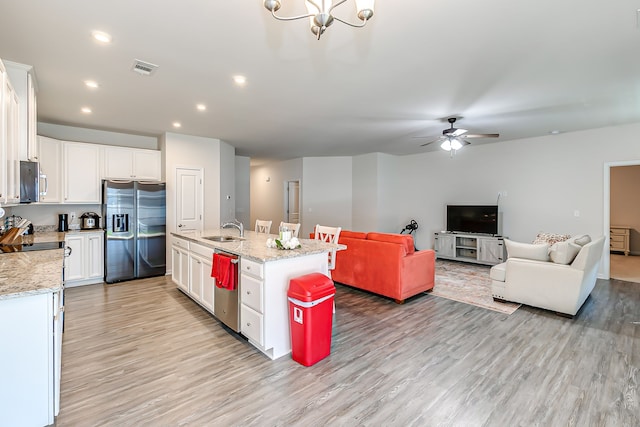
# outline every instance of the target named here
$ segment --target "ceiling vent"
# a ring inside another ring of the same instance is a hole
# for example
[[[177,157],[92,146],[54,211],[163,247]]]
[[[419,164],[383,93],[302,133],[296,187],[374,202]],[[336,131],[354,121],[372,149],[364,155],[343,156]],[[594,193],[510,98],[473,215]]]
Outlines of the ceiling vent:
[[[135,59],[132,70],[142,75],[148,76],[153,74],[159,66],[151,63]]]

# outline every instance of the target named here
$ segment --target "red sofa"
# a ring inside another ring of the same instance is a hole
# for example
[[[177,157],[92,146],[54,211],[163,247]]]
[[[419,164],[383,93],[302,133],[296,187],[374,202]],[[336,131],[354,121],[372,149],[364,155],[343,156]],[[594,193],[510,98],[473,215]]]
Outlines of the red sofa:
[[[339,243],[346,245],[348,249],[337,252],[335,268],[331,273],[332,279],[337,282],[394,299],[398,303],[403,303],[405,299],[423,292],[432,290],[434,286],[435,272],[435,252],[431,250],[415,251],[412,235],[371,232],[367,233],[342,230],[339,239]]]

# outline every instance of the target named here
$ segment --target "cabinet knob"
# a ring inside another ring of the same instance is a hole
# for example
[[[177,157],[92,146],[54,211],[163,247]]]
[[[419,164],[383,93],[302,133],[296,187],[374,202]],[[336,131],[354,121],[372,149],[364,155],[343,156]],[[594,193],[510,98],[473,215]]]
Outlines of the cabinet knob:
[[[246,291],[247,296],[248,295],[251,295],[251,292],[250,291]]]
[[[249,322],[248,321],[246,325],[248,326],[246,327],[249,327],[251,326],[251,323]]]

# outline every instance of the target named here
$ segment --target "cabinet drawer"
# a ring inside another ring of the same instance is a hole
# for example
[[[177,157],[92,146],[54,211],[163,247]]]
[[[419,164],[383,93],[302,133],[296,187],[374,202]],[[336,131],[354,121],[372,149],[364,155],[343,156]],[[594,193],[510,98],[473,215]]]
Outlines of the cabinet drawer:
[[[189,250],[194,253],[199,255],[204,258],[209,260],[213,260],[212,259],[214,251],[212,248],[209,248],[198,244],[186,242],[184,242],[189,244]]]
[[[264,313],[263,306],[263,281],[246,274],[241,274],[241,303],[250,307],[260,313]]]
[[[182,248],[186,250],[189,250],[189,242],[186,240],[173,237],[172,245],[177,247]]]
[[[610,249],[615,250],[625,251],[625,245],[621,242],[615,242],[611,241],[610,244]]]
[[[264,345],[263,324],[263,315],[258,313],[252,309],[243,304],[241,306],[241,332],[248,338],[261,346]]]
[[[625,237],[626,236],[620,235],[612,235],[611,234],[610,239],[611,244],[617,243],[621,244],[624,243]]]
[[[248,274],[261,279],[263,278],[263,264],[245,258],[241,258],[241,269],[242,273]]]

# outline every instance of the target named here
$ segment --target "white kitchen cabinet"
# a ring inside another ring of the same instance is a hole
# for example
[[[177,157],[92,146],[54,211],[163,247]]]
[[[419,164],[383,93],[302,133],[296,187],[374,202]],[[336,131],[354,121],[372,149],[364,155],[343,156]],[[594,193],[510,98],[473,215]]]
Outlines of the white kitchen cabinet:
[[[112,179],[154,180],[161,180],[161,155],[160,151],[119,147],[115,147],[105,146],[103,151],[104,167],[103,178]]]
[[[286,296],[290,279],[311,273],[320,272],[327,275],[327,253],[320,253],[302,257],[276,260],[262,263],[245,257],[241,257],[240,292],[240,313],[241,333],[248,338],[249,342],[270,358],[275,359],[283,356],[291,352],[291,346],[289,326],[289,310]]]
[[[7,180],[7,131],[8,124],[7,115],[8,102],[6,96],[6,82],[8,78],[3,62],[0,59],[0,204],[1,204],[6,202]]]
[[[174,237],[172,243],[172,280],[181,290],[211,313],[214,314],[214,299],[215,279],[211,277],[213,252],[212,248],[207,247],[178,238]]]
[[[36,85],[34,77],[34,68],[30,65],[22,64],[9,61],[5,61],[6,70],[17,96],[19,100],[19,107],[17,112],[18,128],[18,145],[17,160],[24,160],[39,161],[37,138],[36,140],[37,119],[36,96]]]
[[[40,172],[41,176],[40,183],[40,203],[62,203],[62,198],[61,184],[62,178],[62,142],[58,140],[41,136],[38,136],[40,164]]]
[[[196,255],[189,253],[189,285],[188,287],[190,296],[196,301],[200,303],[202,302],[203,270],[201,258]]]
[[[3,172],[0,184],[0,203],[5,203],[10,204],[19,203],[20,199],[19,162],[19,122],[18,118],[19,100],[11,83],[5,75],[2,91],[2,116],[3,128],[1,137],[2,143]]]
[[[85,231],[83,232],[71,232],[66,234],[65,239],[65,245],[69,248],[71,253],[65,258],[65,286],[70,287],[99,283],[103,281],[104,275],[104,233],[101,231]]]
[[[213,254],[214,250],[210,248],[200,245],[194,243],[190,243],[189,250],[189,292],[191,297],[212,313],[214,313],[214,297],[215,279],[211,277],[211,271]]]
[[[100,146],[93,144],[69,142],[63,142],[63,181],[64,203],[86,203],[97,204],[101,202],[100,156]]]
[[[0,365],[3,373],[0,391],[0,426],[37,426],[52,425],[59,409],[60,372],[62,328],[62,291],[53,293],[45,293],[0,300],[0,340],[3,349],[0,353]]]
[[[84,279],[83,255],[85,251],[85,238],[79,233],[68,233],[65,237],[65,244],[68,255],[65,259],[64,275],[65,283]]]
[[[175,238],[174,236],[172,243],[172,280],[182,291],[188,294],[189,292],[189,242],[183,239]]]

